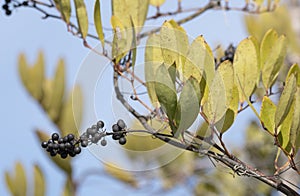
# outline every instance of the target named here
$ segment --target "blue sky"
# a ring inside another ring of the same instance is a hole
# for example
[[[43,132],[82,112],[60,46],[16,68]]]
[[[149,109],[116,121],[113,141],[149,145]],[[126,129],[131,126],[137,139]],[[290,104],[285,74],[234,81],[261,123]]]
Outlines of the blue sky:
[[[42,15],[34,10],[26,9],[20,9],[13,12],[12,16],[8,17],[1,11],[0,18],[1,31],[0,42],[0,89],[2,94],[0,103],[1,127],[2,140],[0,146],[1,159],[0,170],[0,195],[4,196],[8,195],[3,176],[5,170],[13,171],[15,162],[20,161],[25,167],[29,178],[32,178],[32,165],[37,162],[41,167],[45,174],[47,186],[47,195],[59,195],[61,189],[63,185],[64,178],[60,171],[48,160],[45,153],[41,150],[40,145],[33,132],[37,127],[50,133],[56,130],[40,107],[27,93],[23,87],[19,78],[17,67],[17,57],[21,52],[25,53],[30,63],[33,63],[39,50],[44,51],[46,62],[46,72],[49,76],[53,75],[55,66],[60,57],[64,58],[67,66],[67,84],[70,88],[76,79],[76,75],[82,62],[90,51],[83,47],[81,40],[68,33],[65,25],[63,22],[50,18],[46,20],[41,19]],[[236,44],[247,35],[243,25],[243,21],[242,14],[238,12],[213,11],[209,11],[193,21],[183,25],[187,32],[193,37],[203,34],[209,44],[214,45],[221,43],[225,46],[232,42]],[[124,185],[104,175],[101,177],[92,177],[87,179],[80,190],[78,195],[89,194],[96,194],[100,191],[104,194],[122,193],[126,194],[135,193],[136,195],[143,194],[129,189]],[[102,172],[102,163],[87,150],[74,160],[75,173],[75,177],[79,178],[86,169],[97,169]],[[102,10],[102,18],[104,21],[104,26],[109,27],[110,10],[109,1],[103,1]],[[191,7],[198,6],[202,1],[185,0],[184,7]],[[167,2],[160,10],[167,10],[169,6],[173,5],[171,0],[167,0]],[[114,122],[111,116],[106,116],[102,113],[101,118],[105,118],[106,122]],[[160,25],[162,20],[158,21],[150,21],[148,25]],[[92,10],[93,3],[87,3],[88,10]],[[179,187],[175,192],[179,195],[182,191]],[[94,47],[98,42],[92,41],[90,42]],[[238,128],[233,128],[232,132],[238,132]],[[241,124],[245,122],[245,118],[241,118]],[[228,143],[234,143],[229,138]],[[149,10],[153,13],[154,9]],[[94,120],[88,120],[90,123]]]

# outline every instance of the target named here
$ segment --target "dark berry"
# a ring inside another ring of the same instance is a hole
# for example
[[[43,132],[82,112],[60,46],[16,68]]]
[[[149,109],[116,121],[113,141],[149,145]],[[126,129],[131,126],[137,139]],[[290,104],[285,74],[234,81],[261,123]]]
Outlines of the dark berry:
[[[60,150],[64,150],[65,148],[65,144],[61,143],[60,145],[59,143],[59,148]]]
[[[125,122],[121,119],[120,118],[117,122],[117,124],[121,129],[125,129],[126,127],[126,126]]]
[[[96,144],[97,142],[98,144],[99,139],[96,137],[92,137],[91,140],[91,142]]]
[[[48,144],[53,143],[53,141],[54,140],[50,139],[48,140]]]
[[[100,120],[100,121],[97,122],[97,127],[98,129],[102,129],[104,126],[104,122]]]
[[[5,0],[5,3],[9,4],[11,1],[12,0]]]
[[[88,141],[87,140],[83,140],[82,142],[81,140],[81,146],[83,147],[87,147],[88,145]]]
[[[97,125],[92,125],[91,128],[94,129],[98,130],[98,129]]]
[[[63,138],[59,138],[58,141],[59,144],[64,143],[64,139]]]
[[[48,146],[48,142],[45,141],[41,143],[41,145],[43,148],[47,148]]]
[[[121,137],[119,140],[119,144],[123,145],[126,144],[126,140],[127,141],[125,137]]]
[[[72,151],[68,153],[71,157],[75,157],[76,155],[77,154],[73,151]]]
[[[65,148],[70,149],[72,148],[72,145],[68,142],[66,143],[65,144]]]
[[[22,3],[23,6],[28,6],[28,1],[25,1],[23,2]]]
[[[113,134],[112,139],[115,140],[119,140],[122,136],[122,134]]]
[[[63,142],[66,143],[69,141],[68,136],[66,136],[63,138]]]
[[[119,126],[116,124],[115,123],[112,127],[113,132],[117,132],[121,131]]]
[[[54,143],[48,143],[48,147],[49,149],[53,149],[54,145]]]
[[[6,12],[5,12],[7,16],[11,15],[12,11],[11,13],[11,10],[6,10]]]
[[[227,58],[228,57],[224,56],[220,58],[220,61],[221,63],[227,60]]]
[[[61,153],[60,155],[62,159],[63,159],[67,158],[68,154],[65,152],[66,153]]]
[[[59,144],[55,143],[53,145],[53,149],[58,150],[59,148]]]
[[[50,156],[56,156],[57,154],[57,152],[55,151],[51,151],[50,154]]]
[[[90,135],[94,136],[93,135],[97,132],[97,129],[89,128],[87,130],[87,134]]]
[[[57,141],[59,138],[59,137],[58,133],[53,133],[51,138],[52,138],[53,141]]]
[[[74,153],[79,154],[81,153],[81,148],[78,146],[74,148]]]
[[[5,4],[1,7],[5,10],[8,10],[9,7],[8,4]]]
[[[100,143],[102,146],[106,146],[107,145],[107,141],[104,139],[100,141],[102,142]]]
[[[74,140],[75,136],[74,138],[74,134],[69,134],[67,135],[68,139],[69,142],[73,140]]]

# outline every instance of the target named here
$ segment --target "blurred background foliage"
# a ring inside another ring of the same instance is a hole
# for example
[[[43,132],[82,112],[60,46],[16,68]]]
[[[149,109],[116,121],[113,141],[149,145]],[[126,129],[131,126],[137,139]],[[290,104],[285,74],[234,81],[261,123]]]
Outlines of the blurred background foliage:
[[[240,195],[271,195],[275,192],[270,187],[250,178],[241,177],[217,163],[212,163],[206,158],[168,146],[174,154],[178,154],[177,158],[163,167],[156,169],[154,178],[162,182],[162,189],[169,190],[175,187],[179,184],[185,184],[191,187],[193,194],[198,195]],[[45,66],[43,53],[40,52],[34,64],[29,65],[24,54],[19,55],[19,69],[20,77],[26,90],[41,107],[56,126],[61,135],[65,135],[71,132],[78,135],[77,127],[80,127],[83,112],[82,103],[84,98],[81,91],[80,86],[75,86],[70,90],[65,87],[65,77],[66,69],[63,59],[58,60],[55,73],[49,79],[45,74]],[[286,65],[290,64],[290,62],[300,62],[300,30],[299,26],[300,22],[300,5],[299,1],[285,1],[284,5],[277,8],[274,12],[245,16],[245,25],[249,34],[254,35],[260,42],[263,36],[268,29],[273,28],[280,34],[285,34],[289,42],[289,48],[286,61]],[[234,153],[240,156],[242,160],[250,164],[267,173],[274,173],[274,162],[277,152],[274,147],[272,139],[256,122],[249,119],[249,123],[243,126],[240,131],[245,131],[244,143],[238,147],[233,149]],[[21,163],[17,162],[11,170],[6,172],[4,177],[8,188],[12,195],[45,195],[45,191],[47,187],[42,165],[33,165],[33,174],[26,173]],[[156,156],[154,152],[152,157],[145,156],[141,153],[139,157],[136,157],[136,153],[130,153],[130,151],[150,151],[158,148],[166,144],[157,139],[153,139],[151,136],[142,134],[133,134],[128,136],[128,141],[124,148],[128,150],[123,152],[133,161],[142,161],[146,164],[151,161],[163,162],[162,157]],[[73,178],[73,170],[72,159],[69,158],[64,160],[57,157],[49,157],[49,161],[51,161],[65,173],[66,178],[64,191],[62,189],[62,195],[75,195],[77,185]],[[118,169],[113,163],[105,166],[106,172],[113,177],[134,188],[141,188],[139,180],[142,175],[138,173],[132,173]],[[46,132],[37,129],[35,132],[38,140],[42,141],[46,140],[50,137]],[[150,3],[156,6],[163,4],[165,0],[151,0]],[[130,128],[135,129],[143,128],[135,121]],[[161,125],[153,121],[154,128],[160,128]],[[279,157],[279,163],[283,162],[281,157]],[[283,66],[284,67],[288,70],[288,66]]]

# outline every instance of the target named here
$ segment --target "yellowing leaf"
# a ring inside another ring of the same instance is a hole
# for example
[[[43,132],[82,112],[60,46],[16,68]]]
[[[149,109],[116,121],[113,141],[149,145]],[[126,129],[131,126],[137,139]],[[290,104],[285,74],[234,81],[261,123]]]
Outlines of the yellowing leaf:
[[[128,53],[131,48],[132,44],[132,33],[131,29],[127,28],[124,27],[121,21],[118,17],[113,15],[111,18],[111,24],[114,30],[114,34],[112,46],[112,57],[117,60],[115,61],[117,62]]]
[[[68,24],[70,23],[71,9],[71,5],[70,0],[59,0],[60,5],[60,9],[62,16],[63,20]]]
[[[22,81],[24,85],[28,91],[36,100],[40,101],[42,97],[43,94],[42,87],[45,77],[44,68],[44,57],[42,52],[40,52],[36,61],[34,65],[31,68],[27,63],[26,58],[24,54],[19,55],[19,71]]]
[[[5,178],[6,184],[9,189],[9,190],[11,193],[11,195],[17,195],[17,187],[15,185],[13,177],[12,178],[8,172],[5,172]]]
[[[88,19],[86,7],[84,1],[85,0],[74,0],[75,4],[76,14],[77,21],[79,28],[81,34],[83,39],[85,39],[88,33]]]
[[[73,133],[74,135],[78,135],[78,127],[80,127],[81,122],[82,118],[83,108],[83,97],[82,92],[79,86],[75,86],[74,89],[70,93],[67,100],[63,103],[61,114],[58,123],[60,129],[62,134],[65,135],[69,133]]]
[[[104,35],[102,26],[101,13],[100,0],[96,0],[95,2],[94,9],[94,21],[97,34],[102,45],[103,48],[104,46]]]
[[[72,168],[70,162],[70,158],[62,159],[59,157],[58,156],[52,157],[47,153],[49,158],[50,159],[61,169],[69,175],[72,173]],[[40,142],[47,141],[50,137],[49,135],[42,131],[38,130],[36,130],[35,133],[38,138]]]
[[[46,100],[43,100],[45,108],[51,120],[52,120],[56,121],[60,114],[61,107],[65,89],[65,66],[64,62],[61,58],[57,65],[55,75],[53,80],[49,80],[48,83],[49,86],[47,88],[47,83],[44,89],[44,99]]]
[[[199,101],[200,88],[199,84],[195,78],[191,77],[185,83],[181,92],[179,100],[177,104],[177,108],[175,116],[176,126],[176,130],[172,130],[175,137],[179,136],[191,126],[197,117],[200,111],[200,99]]]
[[[235,53],[233,65],[236,83],[238,87],[239,91],[240,102],[244,102],[253,92],[255,88],[259,75],[259,66],[257,50],[255,45],[251,38],[247,38],[240,42],[240,43],[237,48]]]
[[[115,178],[121,181],[122,182],[127,184],[135,188],[139,187],[138,186],[138,183],[134,175],[131,173],[127,171],[121,169],[115,165],[111,163],[107,163],[109,164],[105,164],[104,168],[106,172]]]
[[[112,0],[112,15],[118,17],[125,28],[131,28],[131,23],[130,19],[131,17],[137,32],[138,34],[141,30],[145,22],[148,11],[149,4],[149,0],[133,0],[135,1],[129,0]]]
[[[165,64],[169,66],[171,66],[174,62],[176,65],[176,67],[178,71],[182,74],[186,56],[186,51],[187,53],[189,43],[188,42],[188,38],[184,29],[177,24],[174,20],[169,20],[171,21],[166,21],[161,28],[160,33],[160,44]]]
[[[45,179],[43,173],[38,165],[34,165],[34,196],[38,196],[45,195],[45,188],[46,190]]]
[[[72,179],[68,176],[65,183],[63,191],[61,195],[64,196],[74,196],[75,194],[74,186],[72,184]]]
[[[288,71],[287,77],[288,77],[293,74],[294,74],[297,80],[297,85],[299,88],[300,84],[300,69],[298,64],[296,63],[297,64],[293,64],[290,68],[289,73]]]
[[[160,5],[164,4],[165,0],[150,0],[150,4],[157,7],[162,6]]]
[[[14,186],[17,187],[17,195],[24,195],[22,194],[26,193],[27,189],[27,183],[25,171],[21,163],[19,162],[17,162],[15,166],[15,173]]]
[[[262,124],[263,122],[263,126],[267,129],[269,133],[274,134],[275,134],[275,118],[276,106],[272,101],[271,99],[266,96],[264,96],[262,103],[260,114],[260,119]]]
[[[295,93],[296,93],[296,79],[294,75],[291,75],[288,79],[280,98],[275,115],[275,126],[276,128],[280,126],[285,118],[286,118],[288,114],[290,109],[291,109],[291,105],[293,101]]]
[[[272,29],[265,34],[265,35],[262,41],[261,46],[261,55],[262,77],[262,81],[265,88],[266,89],[270,88],[276,79],[280,69],[283,64],[284,59],[286,54],[287,43],[286,38],[285,36],[281,36],[279,37],[276,31]]]
[[[189,78],[191,76],[195,77],[199,82],[203,76],[207,81],[205,82],[210,85],[212,81],[214,76],[215,68],[214,58],[211,50],[207,43],[205,41],[203,37],[204,36],[198,36],[192,43],[189,47],[185,63],[183,70],[183,74],[185,78]]]
[[[156,107],[159,105],[155,91],[155,79],[156,71],[161,64],[163,63],[163,59],[162,54],[160,47],[160,36],[156,34],[152,34],[148,37],[145,50],[145,61],[144,70],[147,89],[148,95],[152,104]]]

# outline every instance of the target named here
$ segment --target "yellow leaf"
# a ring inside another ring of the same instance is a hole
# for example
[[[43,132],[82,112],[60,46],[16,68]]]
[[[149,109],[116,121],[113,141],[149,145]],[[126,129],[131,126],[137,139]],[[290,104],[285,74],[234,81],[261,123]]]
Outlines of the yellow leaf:
[[[136,188],[138,187],[138,183],[134,175],[131,173],[127,171],[121,169],[117,166],[111,163],[106,163],[104,167],[105,171],[113,177],[135,188]]]
[[[45,195],[45,188],[46,190],[45,179],[43,173],[38,165],[34,165],[34,196],[40,196]]]
[[[165,0],[150,0],[150,4],[154,6],[158,7],[165,3]]]
[[[101,11],[100,0],[96,0],[95,2],[94,9],[94,21],[96,30],[100,41],[102,45],[103,48],[104,46],[104,35],[102,25],[101,15]]]
[[[88,19],[86,7],[84,1],[85,0],[74,0],[75,4],[76,14],[77,21],[79,28],[81,34],[83,39],[85,39],[88,33]]]
[[[274,134],[275,134],[275,118],[276,106],[272,101],[271,99],[266,96],[264,96],[262,102],[262,104],[260,114],[260,119],[263,124],[263,125],[267,130],[269,133]]]

